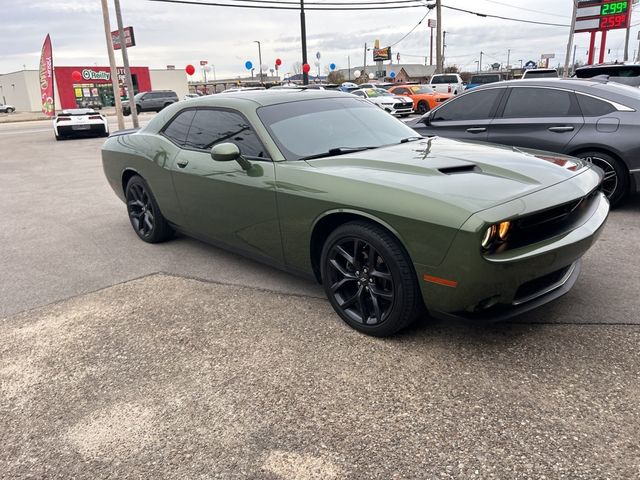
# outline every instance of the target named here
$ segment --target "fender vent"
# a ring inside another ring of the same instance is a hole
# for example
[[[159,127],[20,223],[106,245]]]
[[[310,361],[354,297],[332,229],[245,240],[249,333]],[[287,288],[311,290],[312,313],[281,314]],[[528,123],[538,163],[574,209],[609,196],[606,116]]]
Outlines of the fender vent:
[[[462,166],[451,167],[441,168],[437,170],[442,173],[447,175],[451,175],[469,173],[480,173],[483,171],[476,165],[466,165]]]

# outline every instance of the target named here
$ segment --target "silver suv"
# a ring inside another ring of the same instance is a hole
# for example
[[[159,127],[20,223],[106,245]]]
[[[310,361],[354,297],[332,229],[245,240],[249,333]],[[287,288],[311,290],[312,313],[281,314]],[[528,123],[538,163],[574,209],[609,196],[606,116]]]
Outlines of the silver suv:
[[[135,95],[133,99],[138,113],[148,111],[160,112],[164,108],[179,100],[176,92],[169,90],[156,90],[154,91],[141,92]],[[128,116],[131,112],[131,106],[129,101],[123,101],[123,114]]]

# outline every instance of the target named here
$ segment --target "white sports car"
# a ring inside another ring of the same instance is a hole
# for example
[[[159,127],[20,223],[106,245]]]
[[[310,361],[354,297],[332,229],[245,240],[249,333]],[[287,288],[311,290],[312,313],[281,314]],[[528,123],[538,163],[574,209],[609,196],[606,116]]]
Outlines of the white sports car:
[[[365,88],[349,92],[355,95],[365,98],[376,105],[385,110],[393,115],[403,116],[407,116],[413,112],[413,101],[410,97],[395,95],[381,88]]]
[[[108,136],[109,132],[108,123],[106,117],[92,109],[70,109],[61,111],[53,120],[53,127],[56,140],[77,136],[93,135],[104,136]]]

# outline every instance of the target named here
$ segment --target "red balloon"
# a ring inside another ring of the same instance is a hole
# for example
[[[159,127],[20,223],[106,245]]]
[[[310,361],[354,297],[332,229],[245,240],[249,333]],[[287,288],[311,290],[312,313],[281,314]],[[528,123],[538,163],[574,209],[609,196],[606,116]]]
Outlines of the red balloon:
[[[303,66],[303,72],[308,74],[311,69],[310,65],[305,63]]]
[[[275,65],[278,66],[280,66],[282,64],[282,60],[279,58],[278,57],[275,61]]]
[[[78,71],[73,71],[71,76],[74,81],[79,82],[82,80],[82,74]]]
[[[185,67],[185,70],[188,75],[193,75],[195,72],[195,68],[193,65],[189,64]]]

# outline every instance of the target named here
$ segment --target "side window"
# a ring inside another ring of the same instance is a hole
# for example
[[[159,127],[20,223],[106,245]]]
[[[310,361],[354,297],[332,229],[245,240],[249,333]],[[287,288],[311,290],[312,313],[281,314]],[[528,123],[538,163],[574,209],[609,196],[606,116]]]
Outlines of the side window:
[[[186,140],[185,147],[209,151],[215,144],[229,142],[236,144],[239,148],[242,155],[249,157],[267,158],[266,152],[247,120],[237,113],[223,110],[202,109],[197,110]]]
[[[403,95],[410,94],[410,92],[405,88],[396,88],[393,93]]]
[[[575,104],[575,97],[573,93],[568,91],[543,88],[513,88],[504,109],[503,118],[533,118],[556,117],[564,117],[580,114]]]
[[[164,129],[163,134],[177,144],[181,146],[184,146],[190,126],[195,114],[195,110],[186,110],[182,112],[172,120],[170,122]]]
[[[454,121],[492,119],[492,117],[495,105],[504,92],[504,89],[495,88],[491,89],[477,91],[452,99],[442,106],[435,110],[432,122],[439,121]]]
[[[365,96],[364,92],[358,91],[353,92],[354,95],[361,97],[366,98],[366,94]]]
[[[580,107],[584,116],[594,117],[606,115],[615,111],[616,111],[615,107],[609,103],[589,96],[578,94],[577,96]]]

